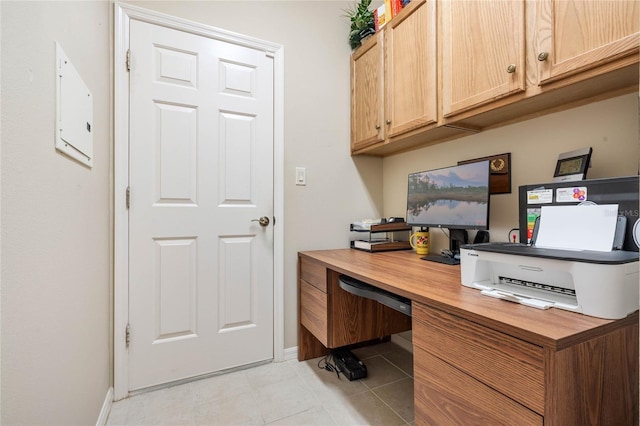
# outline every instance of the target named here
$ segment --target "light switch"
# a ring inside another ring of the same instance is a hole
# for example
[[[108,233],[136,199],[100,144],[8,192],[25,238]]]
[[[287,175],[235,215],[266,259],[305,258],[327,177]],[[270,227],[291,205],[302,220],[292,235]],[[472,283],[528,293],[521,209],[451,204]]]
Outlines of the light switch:
[[[296,185],[299,186],[306,186],[306,169],[303,167],[296,167]]]

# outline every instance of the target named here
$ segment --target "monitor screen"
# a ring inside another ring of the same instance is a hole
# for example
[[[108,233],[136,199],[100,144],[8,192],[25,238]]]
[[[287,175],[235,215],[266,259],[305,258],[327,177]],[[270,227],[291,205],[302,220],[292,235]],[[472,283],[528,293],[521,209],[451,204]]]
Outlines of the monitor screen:
[[[409,174],[408,179],[407,210],[407,223],[414,226],[433,227],[439,227],[453,229],[468,229],[487,230],[489,225],[489,182],[490,174],[489,161],[477,162],[427,171],[418,172]]]

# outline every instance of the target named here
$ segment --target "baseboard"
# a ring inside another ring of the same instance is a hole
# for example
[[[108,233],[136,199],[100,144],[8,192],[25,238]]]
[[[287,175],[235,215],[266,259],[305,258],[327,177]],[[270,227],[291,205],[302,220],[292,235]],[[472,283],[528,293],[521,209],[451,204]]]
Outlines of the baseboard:
[[[97,421],[95,426],[102,426],[106,425],[107,420],[112,406],[113,400],[114,391],[113,387],[110,387],[107,392],[104,402]]]
[[[284,351],[284,361],[292,360],[293,359],[297,359],[298,353],[298,347],[296,346],[294,347],[286,348]]]
[[[391,335],[391,341],[406,350],[412,353],[413,353],[413,348],[412,341],[407,339],[406,338],[399,335]]]

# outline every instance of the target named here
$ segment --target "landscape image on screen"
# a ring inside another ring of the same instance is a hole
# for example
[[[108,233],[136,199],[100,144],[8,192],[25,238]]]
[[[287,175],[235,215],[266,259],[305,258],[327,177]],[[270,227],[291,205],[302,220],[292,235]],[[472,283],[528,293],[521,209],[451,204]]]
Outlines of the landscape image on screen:
[[[488,224],[489,171],[488,163],[483,161],[464,165],[410,174],[408,180],[407,223],[430,226],[475,228],[485,228]]]

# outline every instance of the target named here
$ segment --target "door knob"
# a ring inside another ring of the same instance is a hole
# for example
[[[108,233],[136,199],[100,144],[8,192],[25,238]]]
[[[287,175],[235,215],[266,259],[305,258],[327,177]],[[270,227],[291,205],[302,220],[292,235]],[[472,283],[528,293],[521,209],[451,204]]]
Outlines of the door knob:
[[[510,64],[507,68],[507,72],[510,73],[515,73],[516,69],[516,65],[512,64]]]
[[[269,225],[270,221],[268,217],[264,216],[257,219],[250,220],[253,222],[259,222],[260,226],[265,227]]]

